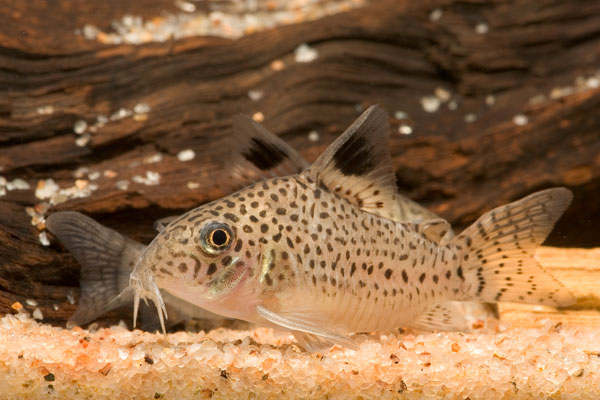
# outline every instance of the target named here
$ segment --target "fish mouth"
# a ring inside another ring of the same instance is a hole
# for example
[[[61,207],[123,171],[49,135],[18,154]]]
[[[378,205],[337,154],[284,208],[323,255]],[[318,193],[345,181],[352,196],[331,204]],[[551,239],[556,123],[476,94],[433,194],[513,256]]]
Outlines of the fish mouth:
[[[147,306],[149,298],[152,301],[156,307],[163,334],[166,334],[165,321],[168,317],[164,301],[157,285],[151,273],[146,269],[142,269],[140,266],[140,261],[144,259],[143,256],[138,262],[132,273],[130,274],[129,287],[133,290],[134,296],[133,323],[134,330],[136,325],[140,299],[143,299]]]

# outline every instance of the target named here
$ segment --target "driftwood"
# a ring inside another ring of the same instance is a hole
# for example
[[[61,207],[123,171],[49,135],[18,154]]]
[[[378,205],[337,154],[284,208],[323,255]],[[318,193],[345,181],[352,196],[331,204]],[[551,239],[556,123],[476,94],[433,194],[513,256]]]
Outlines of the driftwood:
[[[377,102],[390,112],[393,133],[390,145],[400,188],[410,197],[444,216],[459,230],[486,210],[548,186],[563,185],[574,190],[575,201],[546,243],[565,246],[600,246],[598,227],[600,208],[600,88],[594,79],[600,61],[600,2],[593,0],[570,2],[554,0],[475,1],[432,0],[425,2],[374,0],[362,9],[256,33],[234,40],[212,37],[197,37],[139,45],[107,45],[73,34],[86,24],[109,28],[109,22],[127,13],[152,18],[158,7],[174,12],[172,2],[155,0],[89,2],[72,6],[61,0],[52,7],[41,1],[18,2],[1,0],[0,23],[0,174],[10,181],[19,177],[32,185],[30,190],[12,190],[0,198],[0,312],[9,312],[14,301],[36,300],[47,321],[61,323],[75,310],[67,298],[78,293],[78,263],[54,240],[49,248],[40,244],[38,229],[24,209],[41,202],[33,193],[38,181],[52,177],[62,188],[74,186],[73,172],[82,166],[101,176],[78,184],[99,186],[87,197],[66,201],[48,210],[78,210],[136,240],[148,242],[154,235],[152,221],[227,194],[217,183],[226,175],[228,155],[226,143],[231,117],[239,112],[264,114],[264,125],[296,147],[310,162],[368,105]],[[85,146],[76,145],[75,123],[83,119],[90,125],[101,115],[111,116],[121,108],[131,110],[138,103],[148,103],[150,112],[109,121],[95,132]],[[419,100],[442,87],[452,96],[434,113],[425,112]],[[296,64],[293,52],[303,42],[318,50],[318,58],[310,63]],[[146,177],[149,170],[160,174],[160,185],[147,185],[131,181],[134,176]],[[181,149],[195,149],[196,158],[184,163],[175,157]],[[249,90],[261,90],[265,95],[257,102],[248,98]],[[401,123],[413,128],[411,136],[397,133]],[[320,132],[318,141],[308,141],[308,131]],[[163,154],[161,162],[147,163],[156,152]],[[432,22],[433,9],[443,10],[441,18]],[[115,182],[130,180],[128,189],[118,188]],[[282,60],[284,69],[272,68],[274,60]],[[406,119],[395,111],[408,113]]]

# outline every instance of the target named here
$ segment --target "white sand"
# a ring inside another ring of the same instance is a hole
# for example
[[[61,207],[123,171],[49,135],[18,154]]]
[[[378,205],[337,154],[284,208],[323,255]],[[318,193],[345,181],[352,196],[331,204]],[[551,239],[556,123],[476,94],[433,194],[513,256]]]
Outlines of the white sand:
[[[89,398],[100,399],[153,398],[175,399],[228,398],[364,398],[368,399],[433,398],[481,399],[486,398],[518,399],[557,398],[600,398],[600,327],[561,324],[547,319],[534,328],[509,328],[465,334],[451,333],[359,335],[360,351],[353,351],[335,347],[324,354],[310,354],[299,350],[289,335],[275,335],[272,330],[263,328],[247,331],[237,331],[220,328],[206,333],[152,334],[115,327],[91,332],[77,328],[68,330],[38,323],[25,314],[4,316],[0,321],[0,398]]]

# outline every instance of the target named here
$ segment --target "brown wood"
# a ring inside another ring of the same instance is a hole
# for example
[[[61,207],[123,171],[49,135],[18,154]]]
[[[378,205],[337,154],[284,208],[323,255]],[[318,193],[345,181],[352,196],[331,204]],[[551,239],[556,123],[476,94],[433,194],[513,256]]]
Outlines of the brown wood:
[[[576,198],[548,242],[555,245],[600,246],[598,227],[600,211],[600,88],[589,88],[536,104],[528,100],[597,73],[600,59],[600,2],[593,0],[566,2],[557,0],[471,1],[435,0],[424,2],[373,1],[366,7],[330,17],[264,31],[235,40],[199,37],[140,45],[105,45],[73,34],[87,23],[109,30],[109,21],[131,14],[151,18],[163,9],[174,12],[173,2],[157,0],[87,2],[0,1],[0,174],[8,179],[23,178],[34,187],[40,179],[53,178],[62,188],[74,185],[73,171],[82,166],[101,173],[108,169],[118,172],[117,178],[97,178],[98,189],[89,197],[65,202],[49,210],[79,210],[133,238],[147,242],[153,236],[152,221],[227,194],[215,184],[226,173],[228,149],[223,146],[233,114],[263,112],[265,126],[296,147],[311,161],[369,104],[379,103],[393,115],[398,109],[408,113],[415,133],[406,137],[397,133],[400,121],[391,118],[393,133],[391,147],[400,187],[410,197],[438,212],[460,230],[488,209],[548,186],[563,185],[573,189]],[[70,291],[77,296],[78,265],[57,243],[43,248],[24,208],[38,203],[33,190],[14,191],[0,198],[0,312],[9,312],[12,302],[35,298],[48,321],[61,323],[76,307],[65,299]],[[127,118],[104,125],[84,148],[75,145],[74,125],[80,118],[92,123],[99,114],[108,116],[122,107],[130,109],[142,101],[152,106],[146,121]],[[459,107],[452,111],[444,103],[436,113],[425,113],[419,100],[439,87],[449,90]],[[161,184],[153,187],[132,183],[126,191],[115,188],[115,181],[145,174],[149,170],[161,173]],[[295,64],[293,50],[306,41],[320,53],[313,63]],[[194,160],[183,164],[174,157],[180,150],[192,148],[198,153]],[[157,152],[163,153],[163,161],[148,165],[141,161]],[[266,95],[255,103],[246,94],[251,89],[260,89]],[[526,114],[530,123],[520,127],[511,121],[516,114]],[[473,28],[480,22],[487,23],[490,32],[478,35]],[[444,11],[441,20],[430,21],[430,12],[437,7]],[[282,60],[286,67],[278,72],[269,67],[273,60]],[[313,128],[322,134],[317,143],[306,138]],[[51,115],[39,114],[37,109],[50,105],[55,109]],[[465,123],[465,114],[476,113],[477,121]],[[487,106],[484,99],[494,94],[495,105]],[[186,186],[191,180],[201,186],[192,190]]]

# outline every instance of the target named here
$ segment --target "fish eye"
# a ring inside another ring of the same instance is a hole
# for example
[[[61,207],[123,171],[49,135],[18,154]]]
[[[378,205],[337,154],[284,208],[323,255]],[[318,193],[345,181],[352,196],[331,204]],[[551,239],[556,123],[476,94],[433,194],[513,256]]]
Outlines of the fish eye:
[[[226,224],[215,222],[211,222],[202,228],[200,235],[201,235],[201,241],[203,250],[210,254],[214,254],[222,252],[228,249],[232,241],[233,233],[230,227]]]

